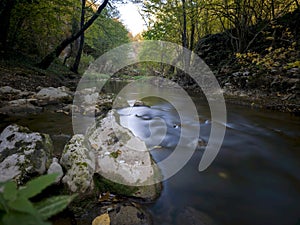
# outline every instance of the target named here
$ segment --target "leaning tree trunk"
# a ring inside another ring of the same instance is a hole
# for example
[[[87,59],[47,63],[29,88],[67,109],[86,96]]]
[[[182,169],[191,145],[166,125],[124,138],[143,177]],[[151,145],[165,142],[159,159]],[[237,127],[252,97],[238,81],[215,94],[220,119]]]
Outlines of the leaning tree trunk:
[[[84,32],[80,37],[80,41],[79,46],[75,60],[75,61],[72,68],[71,69],[73,72],[78,73],[78,70],[80,62],[83,49],[84,43],[84,37],[85,39]],[[81,14],[80,29],[82,29],[84,25],[85,19],[85,8],[86,0],[81,0],[82,6],[81,10]]]
[[[104,0],[104,1],[99,7],[96,12],[84,25],[78,32],[70,37],[67,38],[60,43],[55,49],[55,50],[50,53],[46,56],[44,58],[37,66],[41,68],[42,69],[47,69],[55,59],[56,58],[57,58],[66,47],[80,37],[93,23],[99,16],[108,3],[109,0]]]

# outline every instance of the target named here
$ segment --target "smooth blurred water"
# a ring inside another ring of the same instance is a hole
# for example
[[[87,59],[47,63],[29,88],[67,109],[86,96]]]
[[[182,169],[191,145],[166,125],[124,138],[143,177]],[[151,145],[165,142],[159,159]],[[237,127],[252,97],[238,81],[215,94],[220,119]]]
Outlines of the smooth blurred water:
[[[181,171],[163,183],[164,188],[161,196],[154,204],[150,204],[149,208],[153,215],[154,224],[160,225],[191,224],[214,224],[229,225],[296,225],[300,218],[300,118],[288,114],[266,111],[259,111],[227,104],[228,116],[226,135],[221,150],[212,165],[203,172],[198,172],[198,165],[205,147],[198,147],[192,158]],[[193,99],[197,107],[200,119],[192,118],[185,118],[182,127],[175,127],[174,124],[180,124],[178,114],[171,104],[157,97],[142,99],[152,107],[136,107],[119,110],[122,124],[132,130],[134,134],[145,140],[150,150],[155,144],[162,147],[151,151],[155,160],[160,161],[169,156],[178,142],[181,130],[194,124],[200,124],[200,138],[206,142],[209,137],[211,124],[210,119],[210,111],[205,101],[194,94]],[[161,143],[156,142],[161,139],[159,130],[167,130]],[[180,101],[184,104],[185,99],[178,98],[174,101]],[[158,122],[157,117],[166,123]]]

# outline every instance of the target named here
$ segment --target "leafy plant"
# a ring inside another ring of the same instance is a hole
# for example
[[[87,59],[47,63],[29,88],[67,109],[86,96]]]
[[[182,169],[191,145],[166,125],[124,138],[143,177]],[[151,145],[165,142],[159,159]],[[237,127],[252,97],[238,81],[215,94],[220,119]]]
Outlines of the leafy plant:
[[[39,202],[35,203],[30,200],[33,197],[41,193],[45,188],[54,183],[57,176],[57,174],[51,174],[38,177],[28,182],[25,186],[17,187],[16,183],[12,181],[8,181],[4,183],[0,184],[0,189],[2,189],[0,192],[0,224],[7,225],[48,225],[52,223],[47,222],[47,219],[61,211],[66,208],[69,203],[74,199],[75,195],[69,196],[64,195],[58,196],[50,197]]]

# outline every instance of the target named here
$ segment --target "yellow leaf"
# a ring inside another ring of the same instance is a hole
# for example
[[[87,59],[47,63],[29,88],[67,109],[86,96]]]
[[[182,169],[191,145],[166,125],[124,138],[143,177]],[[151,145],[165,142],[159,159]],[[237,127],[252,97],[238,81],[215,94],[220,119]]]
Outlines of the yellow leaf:
[[[97,217],[93,220],[92,225],[110,225],[110,218],[108,213],[104,213],[106,214],[103,214]]]
[[[226,179],[228,178],[228,174],[227,174],[224,172],[219,172],[218,174],[221,178]]]

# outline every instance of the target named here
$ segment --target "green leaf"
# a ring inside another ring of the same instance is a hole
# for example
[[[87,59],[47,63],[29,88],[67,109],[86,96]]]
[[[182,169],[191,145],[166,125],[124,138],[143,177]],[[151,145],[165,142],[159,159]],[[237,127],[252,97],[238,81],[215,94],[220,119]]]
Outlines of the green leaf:
[[[57,174],[47,174],[49,175],[44,175],[36,178],[28,182],[23,188],[19,190],[19,195],[23,197],[24,198],[30,198],[38,194],[47,187],[52,184],[56,180]]]
[[[51,223],[47,222],[45,222],[40,218],[33,215],[23,213],[13,212],[15,213],[10,213],[3,216],[3,220],[0,222],[3,222],[3,225],[51,225]],[[0,224],[2,225],[2,223]]]
[[[17,194],[17,187],[16,183],[12,181],[8,181],[4,186],[3,196],[5,200],[14,200],[16,198]]]
[[[69,196],[63,195],[59,196],[55,196],[47,199],[36,204],[35,207],[43,219],[47,219],[56,214],[64,210],[68,205],[76,196],[76,195]]]
[[[7,211],[8,211],[6,202],[4,198],[3,197],[3,193],[0,193],[0,210]]]
[[[33,205],[28,199],[24,198],[18,198],[13,201],[10,201],[8,204],[8,206],[12,209],[17,211],[31,214],[35,215],[37,212],[37,211],[33,206]]]

